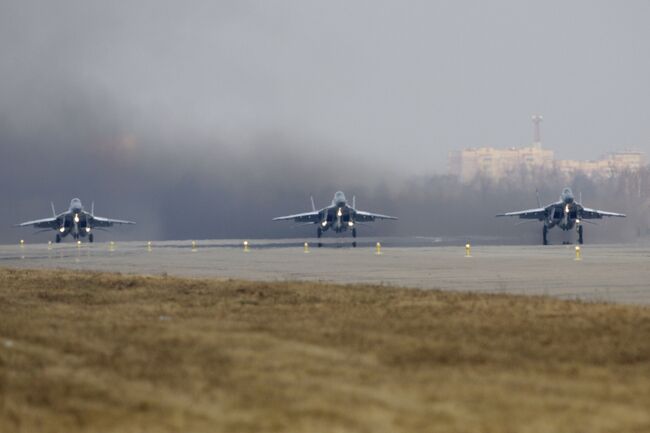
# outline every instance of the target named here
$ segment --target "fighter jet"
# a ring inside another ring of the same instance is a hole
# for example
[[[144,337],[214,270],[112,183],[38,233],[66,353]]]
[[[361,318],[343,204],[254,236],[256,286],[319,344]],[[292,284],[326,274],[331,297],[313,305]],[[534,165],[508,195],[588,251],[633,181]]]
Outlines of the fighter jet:
[[[370,222],[380,219],[391,220],[397,220],[396,217],[356,210],[356,198],[353,197],[351,206],[349,205],[343,192],[338,190],[335,194],[330,206],[317,210],[311,197],[312,211],[304,213],[278,217],[273,219],[275,221],[290,220],[308,225],[314,224],[318,225],[317,230],[317,237],[320,238],[324,232],[330,229],[336,233],[340,233],[350,229],[354,239],[357,235],[356,224]]]
[[[87,237],[89,242],[93,243],[94,239],[93,230],[106,228],[118,224],[135,224],[135,222],[130,221],[105,218],[94,215],[94,202],[92,203],[90,212],[85,211],[80,199],[74,198],[71,202],[68,211],[58,214],[56,213],[53,202],[51,203],[53,216],[49,218],[25,222],[17,225],[20,227],[32,227],[42,229],[38,232],[53,230],[57,231],[55,240],[58,244],[66,235],[70,235],[76,240]]]
[[[538,202],[539,208],[506,213],[497,215],[497,217],[508,216],[517,216],[522,219],[543,221],[543,244],[548,245],[547,235],[548,230],[556,226],[565,231],[569,231],[575,227],[577,231],[579,244],[583,244],[583,223],[587,222],[592,223],[590,219],[601,219],[604,217],[625,217],[625,214],[603,211],[585,207],[579,202],[575,200],[571,189],[567,187],[563,189],[559,201],[542,207],[538,194]]]

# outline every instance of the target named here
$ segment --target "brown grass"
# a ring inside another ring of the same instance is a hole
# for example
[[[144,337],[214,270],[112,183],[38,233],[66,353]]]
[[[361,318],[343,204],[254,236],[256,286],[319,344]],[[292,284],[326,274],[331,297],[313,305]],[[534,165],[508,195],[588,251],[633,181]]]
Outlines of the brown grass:
[[[0,432],[380,432],[589,432],[650,432],[650,308],[560,301],[555,299],[395,289],[377,286],[202,280],[59,271],[0,270]]]

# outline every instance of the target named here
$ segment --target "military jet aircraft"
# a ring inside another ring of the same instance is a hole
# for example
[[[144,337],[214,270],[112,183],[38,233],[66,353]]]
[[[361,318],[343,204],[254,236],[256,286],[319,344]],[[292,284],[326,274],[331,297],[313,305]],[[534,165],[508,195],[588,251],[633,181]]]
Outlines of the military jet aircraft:
[[[336,233],[340,233],[350,229],[354,239],[357,235],[356,227],[358,223],[372,222],[376,220],[397,220],[396,217],[356,210],[356,199],[354,196],[351,205],[349,205],[343,192],[339,191],[335,194],[330,206],[317,210],[311,197],[312,211],[298,214],[278,217],[273,219],[274,221],[291,220],[308,225],[314,224],[318,225],[317,230],[317,237],[320,238],[324,232],[330,229]]]
[[[547,235],[548,230],[556,226],[565,231],[569,231],[575,227],[578,234],[578,243],[583,244],[583,223],[588,222],[592,219],[601,219],[604,217],[625,217],[625,214],[603,211],[585,207],[579,202],[575,200],[571,189],[567,187],[563,189],[559,201],[542,207],[538,194],[538,202],[539,208],[506,213],[497,215],[497,217],[508,216],[517,216],[521,219],[536,220],[543,221],[543,244],[548,245]]]
[[[66,235],[70,235],[76,240],[87,237],[89,242],[93,243],[94,239],[93,230],[106,228],[118,224],[135,224],[135,222],[130,221],[105,218],[94,215],[94,202],[92,203],[90,212],[85,211],[80,199],[74,198],[71,202],[68,210],[57,215],[53,203],[51,203],[53,216],[49,218],[25,222],[17,225],[20,227],[32,227],[42,229],[38,232],[53,230],[57,231],[55,240],[58,244]]]

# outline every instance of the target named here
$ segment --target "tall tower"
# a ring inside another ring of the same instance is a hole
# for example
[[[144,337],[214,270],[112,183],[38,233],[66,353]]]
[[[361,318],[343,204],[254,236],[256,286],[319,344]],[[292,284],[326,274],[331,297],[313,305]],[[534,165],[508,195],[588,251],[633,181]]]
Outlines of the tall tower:
[[[533,123],[534,127],[534,135],[533,144],[537,146],[541,146],[541,134],[540,125],[543,120],[543,116],[538,114],[536,114],[531,116],[531,119]]]

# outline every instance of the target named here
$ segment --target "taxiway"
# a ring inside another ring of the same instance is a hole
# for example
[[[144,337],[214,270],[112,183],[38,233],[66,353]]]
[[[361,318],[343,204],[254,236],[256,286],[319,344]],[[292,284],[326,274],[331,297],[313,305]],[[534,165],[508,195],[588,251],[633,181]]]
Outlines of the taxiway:
[[[372,283],[429,289],[538,295],[548,295],[562,298],[650,305],[650,245],[583,245],[582,260],[575,260],[574,245],[540,246],[472,246],[471,257],[465,257],[465,245],[451,246],[384,247],[378,255],[373,241],[360,239],[359,248],[350,248],[348,243],[330,242],[319,248],[310,243],[309,253],[304,253],[303,240],[249,240],[250,251],[244,252],[241,240],[197,241],[194,249],[191,241],[153,242],[150,248],[146,242],[133,242],[53,245],[33,244],[0,246],[0,263],[2,267],[46,269],[56,268],[158,275],[163,274],[198,277],[235,278],[278,281],[287,280],[304,280],[343,283]]]

